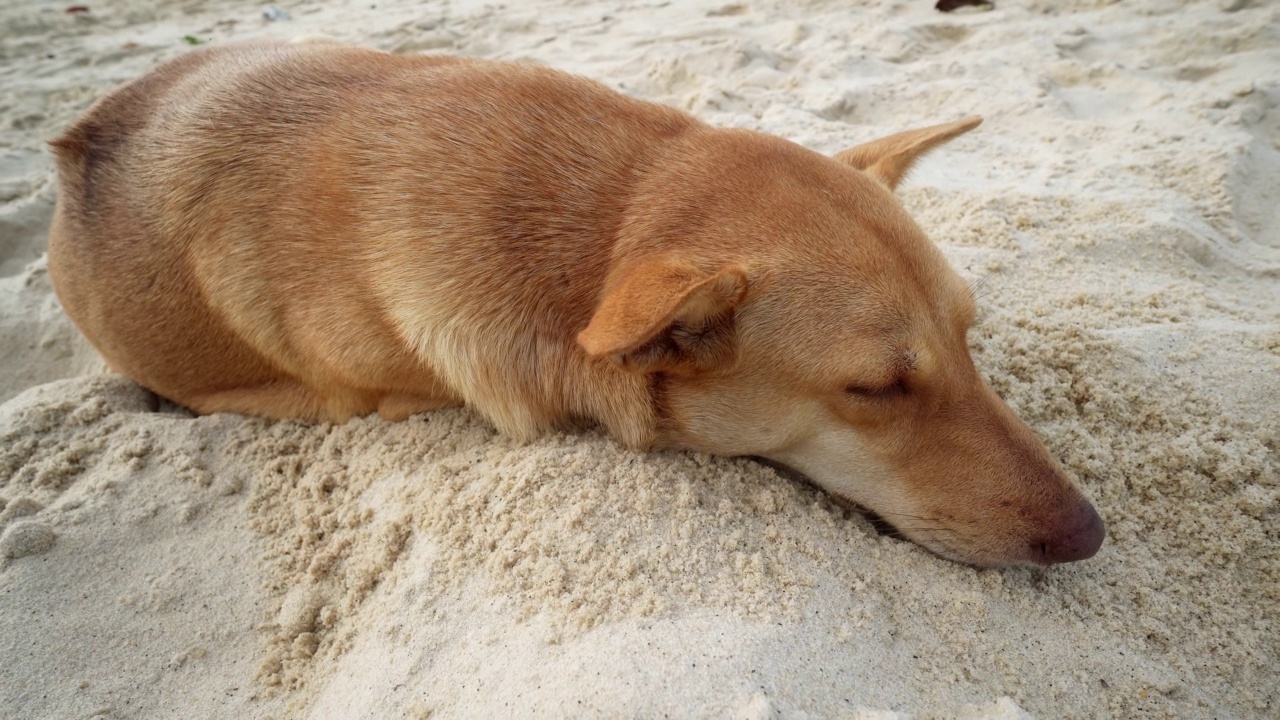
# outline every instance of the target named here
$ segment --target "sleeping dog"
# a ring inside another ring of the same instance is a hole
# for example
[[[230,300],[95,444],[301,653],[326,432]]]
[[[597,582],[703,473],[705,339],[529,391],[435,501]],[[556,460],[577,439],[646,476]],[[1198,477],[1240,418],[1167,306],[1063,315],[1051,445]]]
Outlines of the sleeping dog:
[[[250,43],[193,51],[111,92],[54,143],[61,186],[49,244],[49,271],[65,310],[116,371],[193,410],[336,421],[375,411],[392,420],[444,406],[470,405],[505,433],[522,439],[572,423],[595,423],[632,448],[675,447],[727,455],[756,455],[798,470],[834,495],[871,510],[913,540],[946,557],[983,566],[1066,562],[1093,556],[1105,536],[1099,515],[1032,432],[978,375],[965,342],[975,311],[971,292],[894,197],[894,187],[922,153],[979,125],[978,118],[902,132],[827,157],[762,132],[713,128],[676,109],[631,99],[592,81],[531,65],[446,57],[404,56],[330,44]]]

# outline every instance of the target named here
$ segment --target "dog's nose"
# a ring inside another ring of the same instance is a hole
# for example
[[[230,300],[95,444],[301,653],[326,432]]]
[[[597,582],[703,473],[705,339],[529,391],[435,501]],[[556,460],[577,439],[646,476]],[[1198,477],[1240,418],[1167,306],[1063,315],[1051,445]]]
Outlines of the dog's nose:
[[[1082,499],[1063,525],[1061,530],[1052,536],[1040,542],[1033,543],[1032,550],[1037,560],[1045,565],[1083,560],[1092,557],[1102,545],[1105,535],[1105,527],[1103,521],[1093,506],[1086,500]]]

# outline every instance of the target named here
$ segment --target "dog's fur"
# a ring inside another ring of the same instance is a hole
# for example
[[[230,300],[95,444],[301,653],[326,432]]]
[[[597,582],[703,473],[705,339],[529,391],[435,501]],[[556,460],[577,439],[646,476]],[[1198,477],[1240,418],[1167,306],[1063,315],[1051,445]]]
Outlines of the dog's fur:
[[[511,436],[528,439],[553,426],[597,422],[630,448],[679,447],[721,454],[761,456],[797,469],[831,492],[878,513],[902,533],[945,556],[984,565],[1061,562],[1091,556],[1103,540],[1101,519],[1030,431],[979,377],[968,354],[966,332],[975,317],[972,294],[891,193],[920,154],[978,125],[978,118],[893,135],[828,158],[767,134],[712,128],[677,110],[627,98],[594,82],[535,66],[443,57],[408,57],[334,45],[261,43],[195,51],[113,91],[55,142],[61,187],[49,245],[49,270],[66,311],[115,369],[192,410],[340,421],[375,410],[390,419],[466,402]]]

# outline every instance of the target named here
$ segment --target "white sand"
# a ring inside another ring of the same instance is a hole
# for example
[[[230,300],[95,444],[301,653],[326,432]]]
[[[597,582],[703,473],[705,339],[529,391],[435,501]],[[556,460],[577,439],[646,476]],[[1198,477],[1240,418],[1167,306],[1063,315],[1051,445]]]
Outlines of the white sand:
[[[70,1],[34,0],[0,6],[0,605],[0,718],[604,716],[823,717],[1280,717],[1280,6],[1262,1],[1000,1],[996,12],[945,16],[928,0],[691,2],[305,2],[281,5],[293,19],[268,23],[257,4],[184,0],[98,2],[83,16],[63,13]],[[633,455],[597,434],[557,436],[519,447],[463,410],[432,413],[396,425],[369,418],[336,427],[219,416],[194,418],[102,369],[52,298],[41,256],[54,193],[50,158],[42,145],[110,86],[186,49],[184,34],[211,41],[317,32],[400,52],[438,51],[534,60],[598,78],[637,96],[685,107],[714,124],[761,128],[826,152],[904,128],[981,113],[988,122],[924,163],[902,192],[907,204],[967,278],[987,278],[972,349],[983,371],[1080,479],[1108,522],[1109,541],[1092,561],[1046,570],[975,571],[876,533],[810,487],[750,462],[684,454]]]

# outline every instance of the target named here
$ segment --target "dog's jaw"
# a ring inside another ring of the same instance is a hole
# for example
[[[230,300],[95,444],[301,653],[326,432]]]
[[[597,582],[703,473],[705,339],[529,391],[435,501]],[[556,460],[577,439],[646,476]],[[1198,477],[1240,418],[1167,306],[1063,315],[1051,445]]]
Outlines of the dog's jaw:
[[[922,483],[937,488],[957,479],[938,474],[930,478],[907,478],[910,473],[879,456],[870,442],[837,424],[829,424],[810,438],[779,451],[762,455],[765,459],[798,472],[835,497],[877,516],[897,535],[918,544],[947,559],[983,567],[1040,566],[1089,559],[1099,550],[1105,534],[1104,525],[1096,510],[1046,456],[1041,472],[1053,474],[1041,483],[1054,486],[1057,502],[1033,509],[1016,496],[963,506],[939,505],[929,494],[919,492]]]

